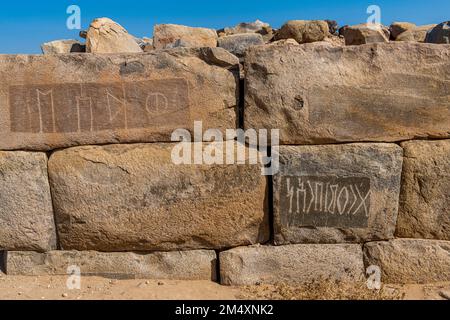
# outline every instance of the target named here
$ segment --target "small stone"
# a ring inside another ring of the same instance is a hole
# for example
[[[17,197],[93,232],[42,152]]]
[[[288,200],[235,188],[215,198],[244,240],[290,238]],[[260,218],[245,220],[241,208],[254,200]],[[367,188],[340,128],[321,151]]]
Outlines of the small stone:
[[[63,293],[62,296],[62,297],[67,298],[68,296],[68,294],[67,293]]]
[[[335,35],[337,33],[338,29],[338,25],[337,21],[333,20],[324,20],[327,22],[329,29],[329,31],[331,35]]]
[[[158,286],[163,286],[165,284],[162,282],[158,282]]]
[[[450,300],[450,291],[440,291],[439,294],[441,297],[447,300]]]

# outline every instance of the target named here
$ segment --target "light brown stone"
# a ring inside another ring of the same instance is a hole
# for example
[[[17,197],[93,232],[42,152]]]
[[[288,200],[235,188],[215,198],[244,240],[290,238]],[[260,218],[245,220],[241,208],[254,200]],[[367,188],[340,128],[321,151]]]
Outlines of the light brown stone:
[[[328,22],[321,20],[291,20],[284,24],[278,31],[275,36],[275,40],[288,39],[292,38],[296,40],[300,44],[305,43],[309,43],[313,42],[322,41],[329,35],[329,31]]]
[[[358,24],[360,25],[349,26],[345,27],[342,32],[345,39],[346,45],[358,45],[374,43],[381,42],[389,42],[389,30],[385,27],[381,25],[377,24]]]
[[[362,249],[360,245],[312,245],[293,245],[277,247],[264,246],[242,247],[221,252],[219,258],[220,264],[221,282],[225,285],[254,285],[262,283],[267,284],[278,284],[282,283],[293,284],[302,284],[320,280],[327,280],[345,282],[359,282],[364,280],[364,270]]]
[[[202,121],[204,131],[214,127],[220,130],[236,128],[236,108],[238,97],[238,63],[231,65],[232,58],[218,59],[221,50],[229,58],[229,53],[220,48],[181,48],[164,51],[157,50],[150,53],[110,55],[55,55],[43,56],[9,55],[0,56],[0,75],[2,79],[0,86],[0,130],[2,134],[0,149],[48,150],[78,145],[139,142],[169,142],[173,131],[179,128],[193,129],[195,121]]]
[[[425,42],[426,37],[428,32],[433,29],[436,25],[437,24],[430,24],[432,25],[428,25],[415,27],[404,32],[399,35],[396,39],[396,41]]]
[[[75,40],[58,40],[54,41],[42,44],[41,48],[44,55],[45,54],[59,54],[78,53],[85,52],[86,50],[85,45],[81,44],[79,41]]]
[[[128,252],[120,253],[105,253],[90,251],[53,251],[45,253],[29,252],[8,252],[6,262],[7,274],[11,276],[42,276],[46,275],[67,276],[78,270],[82,276],[101,276],[110,278],[129,279],[135,278],[140,279],[175,280],[216,280],[216,253],[212,251],[197,250],[199,251],[162,252],[140,254]]]
[[[277,245],[293,243],[358,243],[376,240],[393,238],[396,226],[402,167],[402,149],[394,144],[351,144],[347,145],[313,146],[280,146],[280,173],[274,176],[274,238]]]
[[[121,25],[108,18],[98,18],[91,23],[86,36],[86,52],[91,53],[138,53],[143,52],[133,36],[128,33]]]
[[[11,152],[0,152],[0,250],[25,250],[44,251],[56,248],[56,236],[50,191],[47,174],[47,158],[45,153]]]
[[[93,147],[80,147],[54,152],[49,161],[49,173],[60,243],[64,250],[129,251],[163,251],[197,249],[219,249],[265,242],[269,239],[267,204],[267,183],[259,165],[176,165],[171,158],[172,151],[178,155],[178,150],[173,151],[176,144],[138,144],[134,145],[117,145]],[[201,144],[187,144],[191,148],[201,148]]]
[[[397,225],[397,236],[404,238],[419,238],[445,240],[450,240],[450,140],[444,140],[440,141],[413,141],[402,143],[405,152],[402,187],[400,202],[399,218]]]
[[[413,23],[405,22],[396,22],[392,23],[389,29],[390,31],[391,38],[395,40],[398,36],[408,30],[415,28],[417,26]]]
[[[382,273],[381,281],[385,283],[410,284],[421,284],[450,281],[450,241],[398,239],[387,242],[374,242],[366,244],[364,250],[365,267],[372,266],[376,266],[380,268]]]
[[[212,29],[202,28],[197,28],[179,25],[169,24],[161,24],[156,26],[155,24],[153,36],[153,44],[156,49],[163,49],[177,47],[216,47],[218,37],[216,31]]]
[[[425,138],[450,138],[450,103],[447,78],[450,71],[450,45],[438,45],[415,43],[394,43],[357,46],[335,47],[320,42],[315,44],[252,47],[247,51],[246,60],[245,125],[246,129],[280,129],[280,144],[316,144],[365,141],[372,142],[386,142],[401,141],[420,137]]]

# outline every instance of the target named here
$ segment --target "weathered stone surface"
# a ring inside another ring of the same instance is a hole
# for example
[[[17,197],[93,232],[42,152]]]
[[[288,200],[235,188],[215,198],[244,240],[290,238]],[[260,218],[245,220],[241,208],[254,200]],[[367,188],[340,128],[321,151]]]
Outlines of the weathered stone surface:
[[[55,275],[67,275],[74,271],[69,267],[79,267],[82,276],[100,276],[114,278],[124,278],[182,280],[216,280],[216,253],[212,251],[199,250],[197,251],[167,252],[160,252],[144,254],[130,253],[105,253],[90,251],[53,251],[45,253],[29,252],[17,252],[11,251],[7,253],[6,266],[8,275],[32,276]]]
[[[56,219],[61,247],[66,250],[124,251],[140,251],[202,249],[218,249],[258,243],[267,241],[269,236],[266,196],[266,178],[261,175],[260,165],[176,165],[170,157],[175,144],[138,144],[134,145],[115,145],[100,147],[80,147],[54,152],[49,161],[49,173]],[[196,143],[195,148],[202,146]]]
[[[98,18],[91,23],[86,35],[86,51],[89,53],[136,53],[143,52],[133,36],[128,33],[122,26],[108,18]]]
[[[159,25],[155,25],[154,30],[153,44],[156,49],[162,49],[178,47],[217,47],[217,34],[215,30],[204,28],[197,28],[171,24],[161,24]]]
[[[287,39],[291,38],[296,40],[299,44],[305,43],[309,43],[313,42],[322,41],[329,35],[329,31],[328,22],[321,20],[291,20],[282,26],[278,31],[275,36],[275,40]]]
[[[321,43],[298,45],[252,47],[248,49],[246,59],[245,128],[280,129],[280,144],[318,144],[340,142],[369,141],[391,142],[423,137],[445,138],[450,137],[450,106],[448,78],[450,73],[450,46],[414,43],[396,43],[343,47],[335,47]]]
[[[385,27],[381,25],[377,24],[361,24],[359,25],[349,26],[345,27],[342,31],[343,37],[344,35],[346,45],[358,45],[374,43],[381,42],[389,42],[389,30]]]
[[[425,42],[426,37],[428,32],[436,26],[435,24],[430,24],[432,25],[427,25],[415,27],[406,31],[399,35],[396,39],[396,41],[406,41]]]
[[[47,156],[43,153],[11,152],[0,152],[0,250],[23,250],[44,251],[56,248],[56,236],[50,191],[47,175]]]
[[[450,242],[446,241],[424,240],[399,239],[386,242],[374,242],[366,244],[364,250],[364,260],[366,267],[373,265],[379,267],[382,272],[382,282],[387,283],[410,284],[422,284],[436,282],[450,281]]]
[[[329,33],[332,35],[336,35],[339,28],[338,25],[337,21],[333,20],[324,20],[327,22],[329,30]]]
[[[316,146],[280,146],[280,172],[274,178],[274,215],[275,243],[279,245],[293,243],[331,243],[362,242],[381,239],[393,239],[396,226],[402,167],[402,149],[394,144],[350,144],[348,145]]]
[[[363,253],[360,245],[317,245],[311,244],[309,245],[293,245],[277,247],[265,246],[242,247],[222,252],[219,258],[220,264],[221,282],[225,285],[255,285],[259,283],[275,284],[280,283],[299,284],[306,283],[320,279],[325,280],[335,280],[345,282],[358,282],[364,279]]]
[[[450,240],[450,140],[445,140],[441,141],[412,141],[403,143],[402,146],[405,151],[403,174],[402,189],[400,200],[399,217],[397,225],[397,236],[404,238],[419,238],[445,240]]]
[[[236,108],[238,96],[238,64],[231,66],[231,57],[226,64],[216,58],[221,50],[228,56],[231,55],[221,48],[180,48],[164,51],[160,50],[145,54],[97,55],[92,54],[47,56],[0,55],[0,130],[2,134],[0,149],[46,150],[77,145],[129,142],[168,142],[174,130],[180,128],[193,129],[194,121],[202,121],[203,129],[216,128],[222,130],[236,127]]]
[[[259,20],[254,21],[256,22],[249,22],[251,23],[245,22],[241,23],[233,27],[228,27],[221,29],[217,31],[219,37],[227,36],[236,34],[255,33],[260,34],[265,42],[269,42],[274,36],[274,31],[270,25]]]
[[[226,36],[219,38],[218,42],[218,46],[226,50],[239,57],[243,57],[247,48],[252,46],[265,44],[263,38],[260,34],[254,33],[246,33],[244,34],[239,34]]]
[[[266,29],[270,27],[270,25],[259,20],[257,20],[253,22],[246,22],[240,23],[233,27],[227,27],[218,31],[219,35],[224,36],[232,35],[235,34],[256,33],[263,33]]]
[[[428,34],[427,34],[425,42],[429,43],[444,44],[450,44],[450,21],[446,21],[436,26],[431,30],[429,30]]]
[[[405,22],[396,22],[392,23],[389,29],[391,37],[391,38],[395,40],[399,35],[408,30],[415,28],[417,26],[413,23]]]
[[[57,54],[78,53],[85,52],[86,50],[86,46],[80,43],[79,41],[75,40],[58,40],[54,41],[42,44],[41,48],[44,55],[45,54]]]

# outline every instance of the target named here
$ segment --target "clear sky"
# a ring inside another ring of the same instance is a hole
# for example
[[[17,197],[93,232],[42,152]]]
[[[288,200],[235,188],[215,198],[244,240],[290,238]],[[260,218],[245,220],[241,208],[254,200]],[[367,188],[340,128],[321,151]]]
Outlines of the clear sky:
[[[439,23],[450,19],[450,0],[344,0],[228,0],[223,1],[201,0],[197,1],[165,0],[154,1],[146,0],[60,0],[54,1],[44,0],[2,0],[0,4],[0,53],[40,53],[40,43],[58,39],[78,39],[78,30],[67,30],[66,23],[68,16],[66,10],[69,5],[75,4],[81,8],[82,29],[86,29],[89,25],[90,21],[97,17],[109,17],[123,25],[129,32],[137,36],[152,36],[153,24],[170,23],[217,28],[234,25],[240,22],[258,19],[277,27],[287,20],[296,19],[336,19],[340,25],[366,22],[368,15],[365,11],[369,5],[378,5],[381,9],[382,23],[388,25],[393,21],[409,21],[418,24]]]

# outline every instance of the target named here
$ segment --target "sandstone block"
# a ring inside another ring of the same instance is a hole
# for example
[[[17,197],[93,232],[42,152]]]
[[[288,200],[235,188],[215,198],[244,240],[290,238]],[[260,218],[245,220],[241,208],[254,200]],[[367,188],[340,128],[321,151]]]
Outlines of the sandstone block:
[[[398,239],[387,242],[374,242],[366,244],[364,250],[364,257],[366,267],[373,265],[380,267],[382,274],[382,282],[387,283],[410,284],[424,284],[428,283],[450,281],[450,241],[444,241],[424,240]]]
[[[265,242],[269,237],[266,197],[267,179],[261,175],[261,167],[257,165],[175,165],[170,157],[175,144],[138,144],[134,145],[114,145],[98,147],[80,147],[54,152],[49,161],[49,173],[60,243],[64,250],[127,251],[165,251],[195,249],[219,249]],[[189,144],[194,149],[197,145]]]
[[[0,152],[0,250],[25,250],[44,251],[56,248],[56,236],[51,197],[47,173],[47,156],[43,153],[11,152]]]
[[[239,57],[243,57],[245,53],[246,49],[252,46],[265,44],[263,38],[260,34],[254,33],[246,33],[244,34],[239,34],[221,37],[218,42],[218,46],[222,48]]]
[[[432,25],[427,25],[415,27],[408,30],[399,35],[396,39],[396,41],[410,41],[421,42],[425,42],[426,37],[428,32],[433,29],[436,25],[434,24],[430,24]]]
[[[169,24],[161,24],[156,26],[155,24],[153,36],[154,34],[153,43],[155,49],[162,49],[178,47],[217,47],[217,34],[215,30],[206,28],[197,28],[179,25]]]
[[[280,146],[280,173],[274,176],[274,215],[275,243],[279,245],[293,243],[349,243],[393,238],[396,226],[402,166],[402,148],[393,144],[351,144],[347,145],[319,146]]]
[[[336,47],[322,43],[315,44],[276,46],[256,46],[248,49],[246,57],[245,127],[256,129],[280,129],[280,144],[316,144],[365,141],[372,142],[387,142],[407,140],[420,137],[445,138],[450,137],[450,103],[447,80],[450,69],[450,46],[415,43],[396,43],[341,47]]]
[[[309,43],[313,42],[322,41],[329,35],[329,27],[327,22],[322,20],[291,20],[282,26],[278,31],[275,36],[275,40],[287,39],[291,38],[296,40],[299,44],[305,43]]]
[[[139,53],[143,51],[136,41],[134,37],[127,32],[121,25],[108,18],[98,18],[91,23],[86,35],[86,51],[89,53]]]
[[[293,284],[302,284],[321,279],[326,280],[348,282],[358,282],[364,280],[364,270],[362,249],[360,245],[313,245],[293,245],[277,247],[264,246],[242,247],[221,252],[219,258],[222,285],[255,285],[259,283],[274,284],[284,283]]]
[[[86,51],[86,47],[78,41],[76,40],[55,40],[57,41],[47,42],[49,43],[44,43],[41,47],[43,54],[58,54],[77,53],[84,52]]]
[[[2,79],[0,86],[0,130],[2,134],[0,150],[48,150],[79,145],[140,142],[169,142],[174,129],[183,128],[193,131],[194,121],[202,121],[204,130],[211,128],[222,130],[236,127],[236,109],[238,93],[238,61],[233,67],[228,59],[224,64],[212,50],[225,52],[227,56],[232,55],[220,48],[210,48],[196,49],[181,48],[164,51],[154,51],[150,53],[110,55],[56,55],[42,56],[8,55],[0,56],[0,75]]]
[[[428,32],[426,38],[425,42],[429,43],[442,44],[450,44],[450,21],[446,21],[436,26]]]
[[[161,252],[140,254],[128,252],[118,253],[105,253],[90,251],[52,251],[44,253],[30,252],[8,252],[6,262],[7,274],[17,276],[34,276],[55,275],[60,276],[69,275],[78,267],[82,276],[101,276],[110,278],[129,279],[187,280],[216,280],[216,255],[214,251],[200,250],[196,251],[168,252]]]
[[[361,25],[349,26],[345,27],[342,33],[345,39],[346,45],[358,45],[374,43],[381,42],[389,42],[389,30],[385,27],[381,25],[377,24],[359,24]]]
[[[417,26],[413,23],[405,22],[396,22],[392,23],[389,29],[391,37],[391,38],[395,40],[399,35],[408,30],[415,28]]]
[[[402,146],[405,151],[401,194],[400,201],[399,216],[397,226],[397,236],[404,238],[419,238],[445,240],[450,240],[450,140],[443,140],[441,141],[412,141],[403,143]]]

